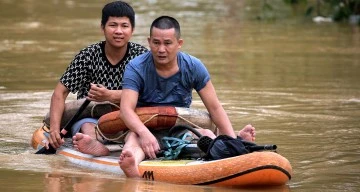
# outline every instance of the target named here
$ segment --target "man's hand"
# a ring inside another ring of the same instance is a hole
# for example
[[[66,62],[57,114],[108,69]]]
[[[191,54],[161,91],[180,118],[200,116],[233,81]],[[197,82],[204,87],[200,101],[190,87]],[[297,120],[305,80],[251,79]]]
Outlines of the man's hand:
[[[139,135],[140,139],[140,144],[146,156],[150,158],[150,159],[154,159],[156,158],[156,154],[160,151],[160,147],[158,142],[154,135],[149,131],[148,130],[143,133],[144,134]]]
[[[109,90],[104,86],[100,84],[95,84],[91,83],[90,85],[90,89],[88,93],[87,99],[91,101],[101,102],[105,101],[109,101],[110,99],[110,90]]]
[[[51,130],[51,128],[49,134],[51,135],[48,138],[50,144],[54,149],[58,149],[63,143],[64,145],[64,141],[61,137],[59,131]],[[47,149],[49,149],[48,143],[45,143],[46,150]]]

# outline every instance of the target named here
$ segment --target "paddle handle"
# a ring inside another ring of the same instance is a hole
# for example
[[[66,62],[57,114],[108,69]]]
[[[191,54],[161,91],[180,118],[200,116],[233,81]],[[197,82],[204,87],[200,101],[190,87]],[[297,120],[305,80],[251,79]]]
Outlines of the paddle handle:
[[[82,105],[81,105],[79,109],[61,131],[60,133],[60,137],[63,138],[64,138],[65,134],[71,130],[71,126],[76,122],[81,114],[89,104],[91,101],[87,99],[86,99]],[[55,149],[50,145],[49,144],[49,149],[46,149],[46,147],[44,147],[37,151],[35,154],[54,154],[56,153],[56,149]]]
[[[82,104],[78,110],[70,120],[64,127],[61,131],[60,134],[61,138],[63,138],[66,134],[67,132],[71,131],[71,129],[72,125],[76,122],[81,114],[89,104],[91,101],[87,99],[86,99],[83,104]]]
[[[258,145],[254,146],[247,146],[246,148],[251,152],[259,151],[268,150],[276,150],[277,148],[277,146],[275,145]]]

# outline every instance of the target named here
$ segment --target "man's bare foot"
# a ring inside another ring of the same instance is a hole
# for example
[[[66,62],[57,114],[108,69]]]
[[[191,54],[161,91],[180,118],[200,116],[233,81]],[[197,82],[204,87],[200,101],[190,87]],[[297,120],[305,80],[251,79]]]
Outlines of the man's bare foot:
[[[120,155],[119,160],[118,162],[120,167],[123,171],[127,177],[134,178],[139,178],[140,176],[139,169],[138,171],[138,166],[136,163],[134,155],[131,151],[127,150],[124,150]]]
[[[74,148],[75,148],[79,151],[86,154],[90,154],[96,156],[104,156],[109,154],[109,150],[103,144],[87,135],[80,133],[75,133],[77,134],[73,136],[73,142]]]
[[[255,141],[255,135],[256,135],[255,131],[255,127],[251,126],[253,125],[247,124],[249,125],[246,125],[243,129],[238,132],[238,136],[242,138],[243,140],[253,142]]]

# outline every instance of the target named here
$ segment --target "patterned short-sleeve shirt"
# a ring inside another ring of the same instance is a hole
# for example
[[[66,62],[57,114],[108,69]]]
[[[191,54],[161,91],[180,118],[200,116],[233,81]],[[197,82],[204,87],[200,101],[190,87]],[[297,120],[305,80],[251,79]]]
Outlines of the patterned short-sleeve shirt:
[[[127,53],[121,61],[115,65],[111,64],[106,57],[104,49],[105,45],[105,40],[97,43],[90,45],[79,52],[67,68],[65,72],[60,79],[60,82],[66,87],[73,93],[77,93],[77,99],[80,99],[86,97],[88,93],[90,87],[90,83],[101,84],[106,87],[110,90],[122,90],[122,80],[125,67],[129,62],[131,60],[137,56],[148,51],[144,46],[131,42],[128,43]]]

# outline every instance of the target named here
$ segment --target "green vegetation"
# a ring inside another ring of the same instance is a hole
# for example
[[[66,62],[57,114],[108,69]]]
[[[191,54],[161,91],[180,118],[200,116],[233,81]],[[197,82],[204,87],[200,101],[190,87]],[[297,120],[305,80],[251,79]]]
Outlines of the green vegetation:
[[[360,0],[283,0],[283,3],[291,7],[293,11],[297,11],[302,10],[303,14],[308,18],[313,17],[322,17],[335,22],[349,22],[352,24],[356,24],[360,25]],[[279,5],[278,3],[274,3],[273,1],[263,0],[261,17],[260,15],[257,19],[274,19],[273,16],[276,11]]]
[[[313,14],[314,10],[316,10],[316,16],[318,16],[331,17],[335,22],[348,21],[352,17],[356,17],[356,16],[360,17],[360,0],[317,0],[315,5],[313,2],[308,8],[306,12],[307,17],[308,16]],[[358,19],[357,24],[360,24],[360,19]],[[284,0],[287,1],[292,1],[290,0]]]

